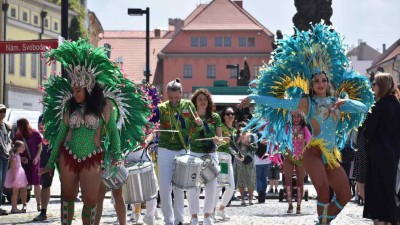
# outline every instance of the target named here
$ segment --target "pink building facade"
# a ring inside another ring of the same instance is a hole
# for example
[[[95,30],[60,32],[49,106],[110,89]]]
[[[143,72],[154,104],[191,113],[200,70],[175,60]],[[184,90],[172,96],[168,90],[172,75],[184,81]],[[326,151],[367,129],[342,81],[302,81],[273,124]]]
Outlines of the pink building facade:
[[[170,81],[176,78],[180,78],[183,86],[184,98],[188,98],[192,95],[192,86],[213,86],[215,80],[226,80],[229,86],[236,86],[237,82],[237,69],[226,69],[227,64],[238,64],[242,70],[245,58],[249,66],[252,81],[258,74],[259,68],[270,60],[274,39],[273,34],[246,11],[243,8],[243,2],[239,1],[221,0],[215,0],[206,5],[199,5],[197,9],[186,19],[180,31],[176,33],[174,37],[161,51],[157,56],[162,64],[163,71],[159,76],[161,77],[154,78],[154,83],[162,89],[165,97],[165,92],[164,87]]]

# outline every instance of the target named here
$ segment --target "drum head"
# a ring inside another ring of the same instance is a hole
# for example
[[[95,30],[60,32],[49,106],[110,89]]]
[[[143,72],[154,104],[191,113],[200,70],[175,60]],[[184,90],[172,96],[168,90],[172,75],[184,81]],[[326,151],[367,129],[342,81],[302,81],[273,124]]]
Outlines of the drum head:
[[[196,156],[188,154],[182,154],[184,155],[179,155],[175,157],[175,161],[178,163],[189,164],[202,164],[203,162],[204,161],[200,158]]]
[[[132,164],[127,164],[130,165],[127,169],[129,172],[130,173],[140,173],[148,171],[153,169],[153,163],[151,162],[139,162]]]

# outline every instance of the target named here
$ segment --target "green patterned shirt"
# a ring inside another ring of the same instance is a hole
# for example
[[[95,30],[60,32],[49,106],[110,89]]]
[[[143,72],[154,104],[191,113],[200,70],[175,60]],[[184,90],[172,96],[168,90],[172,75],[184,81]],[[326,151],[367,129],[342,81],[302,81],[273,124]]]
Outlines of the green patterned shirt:
[[[184,142],[185,146],[184,146],[178,133],[166,132],[160,132],[159,143],[159,147],[164,148],[171,150],[177,151],[183,149],[188,148],[189,140],[189,135],[190,127],[194,122],[194,118],[191,113],[189,107],[192,109],[193,113],[197,114],[196,109],[192,102],[186,99],[181,99],[181,100],[178,106],[174,107],[170,106],[169,101],[167,101],[158,105],[160,122],[160,130],[179,130]]]
[[[206,141],[196,141],[196,139],[203,138],[210,138],[216,136],[216,128],[218,127],[222,127],[223,125],[221,121],[220,116],[216,113],[212,112],[212,119],[205,119],[205,115],[201,115],[200,117],[203,121],[203,125],[202,129],[195,129],[196,124],[193,125],[191,131],[191,137],[190,148],[192,152],[200,153],[204,153],[215,152],[215,146],[212,140]]]
[[[234,138],[236,136],[237,130],[233,127],[232,129],[226,126],[226,124],[223,124],[222,129],[222,136],[224,137],[228,137],[232,136]],[[220,146],[217,151],[219,152],[230,153],[229,146],[229,144],[225,144]]]

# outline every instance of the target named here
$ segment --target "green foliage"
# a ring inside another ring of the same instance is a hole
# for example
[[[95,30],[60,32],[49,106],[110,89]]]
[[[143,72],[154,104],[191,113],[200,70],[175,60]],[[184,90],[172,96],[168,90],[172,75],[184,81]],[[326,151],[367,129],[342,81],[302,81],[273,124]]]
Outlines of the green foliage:
[[[71,19],[71,24],[68,31],[69,35],[69,39],[76,41],[79,37],[85,37],[87,36],[87,32],[84,23],[86,16],[86,12],[85,7],[81,5],[79,0],[68,0],[69,8],[70,9],[78,13],[79,15]],[[46,0],[49,2],[59,5],[61,5],[61,0]]]

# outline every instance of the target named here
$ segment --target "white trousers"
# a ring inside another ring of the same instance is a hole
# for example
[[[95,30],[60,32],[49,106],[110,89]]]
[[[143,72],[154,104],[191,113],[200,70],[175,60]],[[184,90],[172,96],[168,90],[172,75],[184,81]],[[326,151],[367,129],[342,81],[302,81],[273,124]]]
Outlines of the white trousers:
[[[225,191],[223,195],[222,196],[220,205],[226,207],[233,195],[235,190],[235,185],[233,167],[232,162],[230,159],[228,163],[229,182],[230,185],[229,186],[225,186]],[[222,187],[218,187],[216,192],[215,205],[214,204],[215,208],[218,204],[219,200],[219,196],[222,190]]]
[[[151,159],[147,157],[147,153],[142,151],[146,151],[142,149],[137,151],[129,153],[126,157],[126,159],[128,162],[129,163],[143,161],[151,161]],[[157,199],[153,199],[151,200],[146,202],[146,216],[149,217],[154,217],[157,205]],[[155,173],[154,176],[156,179]],[[133,208],[133,212],[134,210],[134,206]]]
[[[203,212],[206,213],[211,213],[214,211],[215,203],[215,198],[218,184],[217,179],[212,180],[212,181],[205,185],[204,190],[205,195]],[[190,214],[199,214],[200,209],[199,202],[200,188],[194,188],[196,189],[191,189],[187,191],[187,196],[189,203],[189,210]],[[217,165],[218,164],[218,160],[217,155],[216,153],[210,153],[209,155],[213,157],[216,161]],[[198,157],[201,157],[207,154],[203,153],[196,153],[192,152],[191,155],[194,155]]]
[[[184,193],[182,189],[176,188],[172,186],[172,178],[174,170],[174,160],[175,156],[186,153],[185,150],[174,151],[163,148],[158,148],[158,160],[159,180],[159,184],[160,190],[159,190],[161,201],[161,208],[164,218],[164,223],[167,225],[177,224],[180,222],[184,223]],[[174,204],[172,204],[172,199],[171,194],[173,190],[174,196]]]

